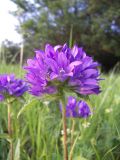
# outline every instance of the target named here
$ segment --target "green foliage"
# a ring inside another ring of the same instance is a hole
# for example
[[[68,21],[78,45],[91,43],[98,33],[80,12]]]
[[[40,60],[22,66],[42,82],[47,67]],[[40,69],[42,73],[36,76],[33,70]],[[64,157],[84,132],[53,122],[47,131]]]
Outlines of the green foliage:
[[[19,31],[23,35],[25,42],[25,51],[26,55],[30,55],[33,52],[34,48],[42,48],[45,43],[62,44],[66,42],[69,43],[69,37],[71,30],[71,26],[73,33],[72,37],[74,42],[82,46],[86,49],[88,53],[96,57],[100,61],[108,68],[114,64],[118,59],[114,57],[120,57],[120,47],[119,43],[120,35],[120,17],[119,19],[120,11],[120,1],[116,0],[115,1],[111,0],[81,0],[52,0],[54,1],[46,0],[35,0],[31,1],[21,0],[23,1],[17,0],[11,0],[16,4],[18,8],[14,15],[19,18],[21,27]],[[108,61],[109,57],[112,59]],[[105,57],[105,59],[101,57]]]
[[[74,151],[74,160],[79,160],[77,159],[86,160],[119,160],[120,158],[120,122],[120,117],[119,119],[120,112],[119,108],[120,104],[120,95],[119,97],[120,89],[120,75],[115,75],[113,72],[108,75],[103,75],[106,80],[101,82],[103,92],[98,96],[94,96],[90,97],[93,107],[93,116],[87,120],[76,119],[75,127],[77,131],[76,131],[74,136],[77,137],[76,145]],[[61,121],[61,114],[59,110],[59,105],[57,101],[49,103],[49,104],[41,102],[38,100],[31,100],[31,95],[26,95],[25,99],[26,99],[25,105],[21,104],[16,101],[12,107],[12,114],[14,133],[13,138],[14,140],[15,160],[62,160],[62,141],[61,128],[62,130]],[[7,159],[9,152],[9,137],[7,134],[7,109],[6,104],[0,103],[0,158],[2,160]],[[6,73],[14,72],[18,74],[21,73],[21,75],[17,76],[22,76],[23,74],[20,69],[16,66],[7,66],[3,65],[0,68],[0,73],[8,72]],[[71,125],[70,121],[68,121],[68,128],[70,129]],[[69,142],[69,132],[68,134],[68,144]]]

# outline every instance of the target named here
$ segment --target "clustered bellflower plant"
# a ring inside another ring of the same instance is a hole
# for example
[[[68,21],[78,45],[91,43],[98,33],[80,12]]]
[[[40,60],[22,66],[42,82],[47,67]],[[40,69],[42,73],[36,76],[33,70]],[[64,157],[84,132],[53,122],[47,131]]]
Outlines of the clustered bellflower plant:
[[[14,152],[12,138],[12,128],[11,113],[11,109],[12,105],[11,105],[14,101],[15,100],[19,98],[20,97],[22,97],[25,92],[26,92],[28,88],[26,84],[22,79],[18,79],[12,74],[8,75],[10,74],[0,74],[0,101],[5,101],[7,105],[8,111],[8,133],[11,140],[10,141],[10,157],[9,155],[10,160],[13,160],[14,158]]]
[[[20,79],[16,79],[14,75],[12,73],[11,75],[3,74],[4,75],[0,75],[0,101],[7,100],[8,98],[8,101],[11,97],[14,98],[21,97],[24,93],[25,92],[27,91],[27,87],[25,82],[24,81]]]
[[[78,96],[83,98],[93,94],[99,94],[100,92],[99,82],[100,78],[99,79],[100,74],[98,68],[99,64],[97,62],[93,61],[93,58],[87,55],[83,49],[78,47],[79,46],[75,45],[71,48],[68,47],[67,44],[54,46],[54,47],[49,44],[47,44],[44,51],[42,50],[35,50],[35,57],[32,59],[28,59],[27,62],[27,66],[24,67],[27,72],[25,78],[26,76],[26,79],[29,84],[29,93],[37,97],[52,95],[51,97],[57,97],[60,102],[61,106],[62,104],[62,110],[61,108],[62,113],[64,137],[63,143],[64,149],[64,160],[68,160],[67,136],[66,127],[66,117],[83,118],[87,118],[91,113],[90,109],[86,102],[81,100],[77,102],[73,96],[69,98],[67,106],[66,105],[66,93],[70,94],[74,93]],[[70,159],[72,159],[72,151],[70,151]]]

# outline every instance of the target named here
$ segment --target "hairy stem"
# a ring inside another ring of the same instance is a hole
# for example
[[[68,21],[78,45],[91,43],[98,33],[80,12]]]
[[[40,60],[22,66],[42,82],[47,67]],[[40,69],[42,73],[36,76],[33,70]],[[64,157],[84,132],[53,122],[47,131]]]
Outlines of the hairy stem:
[[[11,120],[11,105],[8,101],[8,133],[11,139],[10,142],[10,160],[14,160],[13,155],[13,146],[12,137],[12,133]]]
[[[64,132],[63,136],[63,140],[64,154],[64,160],[68,160],[68,154],[67,141],[67,132],[66,119],[66,111],[64,101],[63,100],[61,101],[62,105],[62,113],[63,127],[63,132]]]

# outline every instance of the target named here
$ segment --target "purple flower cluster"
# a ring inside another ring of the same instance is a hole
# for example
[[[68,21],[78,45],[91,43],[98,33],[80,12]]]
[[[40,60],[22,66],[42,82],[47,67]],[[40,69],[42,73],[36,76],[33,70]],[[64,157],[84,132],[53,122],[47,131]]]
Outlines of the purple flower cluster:
[[[23,80],[19,79],[17,79],[13,76],[15,75],[10,74],[12,75],[3,74],[5,75],[0,75],[0,101],[4,100],[6,97],[15,96],[13,97],[18,97],[23,95],[24,93],[25,92],[26,92],[28,88]]]
[[[82,101],[78,101],[78,103],[74,97],[70,97],[69,96],[68,101],[66,108],[66,115],[67,117],[82,118],[86,118],[90,116],[91,114],[91,112],[89,106],[85,103],[87,102]]]
[[[78,47],[77,45],[74,45],[73,48],[69,48],[65,43],[63,46],[58,45],[54,47],[50,46],[52,45],[47,44],[45,47],[45,51],[40,50],[36,50],[35,52],[36,54],[34,58],[32,59],[28,59],[27,64],[28,65],[24,67],[27,71],[26,78],[28,82],[30,85],[30,93],[36,96],[40,96],[44,94],[52,94],[57,92],[58,88],[62,87],[62,86],[64,82],[64,88],[70,89],[75,92],[83,95],[96,94],[100,93],[99,82],[99,76],[100,74],[98,68],[96,68],[100,65],[98,63],[93,61],[92,57],[87,56],[83,49]]]

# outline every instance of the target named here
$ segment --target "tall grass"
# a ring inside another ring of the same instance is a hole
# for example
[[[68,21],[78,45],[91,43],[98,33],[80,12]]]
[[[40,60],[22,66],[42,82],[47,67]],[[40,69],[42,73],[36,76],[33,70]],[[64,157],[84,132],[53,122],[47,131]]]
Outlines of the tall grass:
[[[76,140],[76,145],[74,151],[74,160],[119,160],[120,158],[120,117],[120,75],[115,75],[112,71],[109,75],[102,75],[106,79],[101,82],[102,90],[101,94],[98,96],[91,96],[90,98],[94,109],[93,112],[94,112],[93,116],[86,121],[84,120],[77,119],[75,126],[78,130],[75,134]],[[14,134],[13,139],[14,137],[15,160],[62,160],[62,151],[61,118],[61,114],[59,111],[58,103],[56,102],[48,104],[43,104],[42,102],[36,101],[31,96],[26,94],[25,99],[25,104],[28,104],[31,100],[34,105],[29,107],[18,116],[19,111],[20,111],[24,104],[16,102],[12,107],[13,131]],[[6,105],[0,102],[0,160],[7,160],[9,153],[9,137],[7,137],[7,116]],[[18,66],[7,66],[3,64],[0,67],[0,73],[15,73],[19,77],[23,77],[24,73]],[[68,128],[72,127],[68,122]],[[87,125],[89,121],[89,125]],[[68,140],[69,143],[69,137]]]

